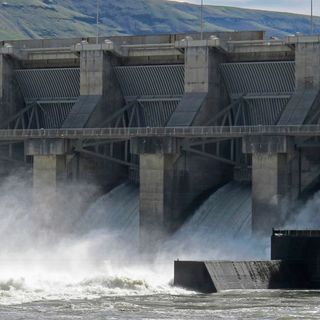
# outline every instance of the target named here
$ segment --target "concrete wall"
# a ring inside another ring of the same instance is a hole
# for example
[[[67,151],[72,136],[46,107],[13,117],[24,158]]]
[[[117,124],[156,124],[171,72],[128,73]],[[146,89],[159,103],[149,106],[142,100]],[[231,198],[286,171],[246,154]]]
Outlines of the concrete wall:
[[[289,203],[287,196],[290,186],[289,182],[288,159],[286,154],[265,154],[260,153],[252,155],[252,208],[253,212],[252,223],[253,230],[256,232],[265,232],[267,235],[274,227],[278,227],[285,218]]]
[[[160,240],[177,230],[190,214],[194,212],[195,207],[207,196],[206,192],[214,189],[231,179],[232,174],[232,170],[228,168],[221,169],[220,163],[187,153],[180,153],[182,141],[178,139],[169,139],[154,138],[150,139],[137,139],[132,141],[132,152],[140,155],[140,206],[141,248],[145,251],[155,248]]]
[[[194,118],[192,123],[194,126],[203,125],[216,115],[220,110],[227,106],[229,102],[227,93],[219,68],[220,63],[226,62],[226,55],[214,48],[207,47],[205,40],[200,46],[193,46],[191,40],[189,45],[187,44],[185,51],[185,93],[202,93],[206,94],[205,100],[199,108]]]
[[[186,37],[186,34],[165,34],[163,35],[148,35],[126,36],[100,37],[99,40],[100,43],[107,39],[111,40],[118,44],[150,44],[173,43]],[[96,44],[96,37],[89,37],[85,38],[75,38],[53,39],[42,39],[24,40],[6,41],[18,48],[46,48],[69,47],[78,43],[84,39],[92,44]],[[261,31],[241,31],[237,32],[214,32],[215,35],[225,40],[262,40],[265,36],[265,32]],[[192,33],[187,35],[189,35],[196,39],[201,37],[199,33],[194,34]],[[213,34],[212,32],[204,33],[204,38],[207,38]]]
[[[294,202],[299,194],[299,167],[298,163],[299,159],[294,148],[294,143],[291,138],[283,137],[261,136],[252,136],[243,139],[243,152],[248,153],[252,155],[252,208],[253,212],[252,221],[252,225],[254,233],[261,233],[270,234],[273,228],[277,227],[283,223],[294,204]]]
[[[7,55],[0,54],[0,122],[8,118],[9,116],[14,114],[20,109],[24,106],[23,100],[16,82],[14,76],[14,71],[18,66],[18,61],[11,57]]]
[[[43,192],[46,190],[50,191],[54,191],[57,187],[57,180],[61,175],[64,171],[66,167],[66,157],[62,155],[35,155],[33,158],[33,185],[35,190]]]
[[[174,285],[205,293],[214,293],[226,290],[250,290],[273,289],[292,289],[311,288],[309,280],[305,274],[304,265],[298,262],[290,261],[275,260],[276,261],[184,261],[175,261],[174,268]]]
[[[97,97],[97,99],[91,99],[97,103],[91,106],[91,107],[84,105],[82,111],[87,112],[88,120],[85,125],[87,127],[100,127],[103,122],[115,112],[124,106],[124,99],[117,80],[113,70],[113,65],[119,64],[118,59],[110,53],[108,53],[95,46],[86,45],[80,53],[80,92],[81,96],[88,96]],[[96,183],[107,191],[114,186],[124,180],[128,173],[128,168],[113,162],[83,155],[81,153],[76,155],[71,164],[73,175],[82,181]],[[117,148],[119,158],[123,152],[123,148]],[[86,111],[85,107],[89,107]]]
[[[307,89],[320,88],[320,42],[302,43],[297,42],[296,47],[296,89],[299,90]]]
[[[103,99],[92,115],[87,126],[90,127],[96,127],[104,120],[111,116],[115,112],[125,105],[124,98],[120,88],[120,86],[113,70],[113,66],[118,65],[120,62],[116,57],[109,53],[100,52],[103,53],[95,59],[87,61],[83,61],[81,64],[81,70],[80,91],[81,95],[102,95]],[[84,64],[86,67],[89,62],[94,65],[94,69],[97,68],[97,72],[92,74],[90,66],[87,70],[82,70]]]
[[[170,230],[172,210],[170,205],[173,194],[172,185],[174,172],[174,168],[173,164],[176,159],[176,155],[172,154],[144,154],[140,156],[140,244],[142,249],[150,249],[155,247],[159,241],[163,240]]]

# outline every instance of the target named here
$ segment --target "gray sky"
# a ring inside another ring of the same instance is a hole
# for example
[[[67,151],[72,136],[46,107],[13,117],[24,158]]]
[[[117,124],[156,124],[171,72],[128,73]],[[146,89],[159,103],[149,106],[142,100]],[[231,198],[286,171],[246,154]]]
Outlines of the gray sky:
[[[291,12],[307,14],[310,14],[310,6],[311,0],[204,0],[205,5],[206,4],[232,6],[242,7],[245,8],[262,9],[278,11]],[[320,0],[313,0],[314,4],[314,11],[316,15],[320,15]],[[173,0],[176,1],[183,2],[187,2],[199,4],[201,0]]]

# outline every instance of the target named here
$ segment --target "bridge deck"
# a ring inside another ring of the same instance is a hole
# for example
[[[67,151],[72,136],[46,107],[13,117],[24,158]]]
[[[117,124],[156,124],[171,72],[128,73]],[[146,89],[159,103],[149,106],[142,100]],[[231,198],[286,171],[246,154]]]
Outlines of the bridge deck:
[[[212,127],[165,127],[153,128],[149,127],[143,128],[92,128],[70,129],[48,129],[4,130],[0,130],[0,140],[4,141],[13,140],[44,139],[69,139],[73,140],[82,139],[129,139],[137,137],[165,137],[188,138],[239,138],[251,135],[265,135],[305,137],[309,137],[320,136],[320,125],[295,125],[291,126],[254,126]]]

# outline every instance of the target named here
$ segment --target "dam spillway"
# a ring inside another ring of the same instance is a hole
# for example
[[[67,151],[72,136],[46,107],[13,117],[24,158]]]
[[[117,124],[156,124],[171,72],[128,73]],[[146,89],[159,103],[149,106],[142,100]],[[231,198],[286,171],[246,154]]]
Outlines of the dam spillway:
[[[155,247],[181,232],[192,219],[194,211],[210,193],[217,197],[223,188],[230,188],[230,198],[221,196],[214,215],[206,214],[206,208],[200,209],[209,229],[218,228],[226,233],[238,235],[244,233],[269,234],[273,227],[281,226],[298,199],[318,186],[320,173],[319,126],[319,65],[315,62],[319,54],[319,37],[296,36],[278,40],[267,40],[263,31],[205,33],[202,41],[199,34],[122,37],[101,37],[98,42],[93,38],[4,41],[0,48],[0,103],[1,175],[7,176],[17,168],[32,168],[34,197],[44,203],[54,202],[56,192],[66,184],[84,182],[97,185],[104,194],[128,180],[136,187],[137,197],[132,214],[138,214],[139,241],[142,250]],[[234,194],[246,200],[242,206]],[[127,210],[125,204],[119,203],[119,210]]]

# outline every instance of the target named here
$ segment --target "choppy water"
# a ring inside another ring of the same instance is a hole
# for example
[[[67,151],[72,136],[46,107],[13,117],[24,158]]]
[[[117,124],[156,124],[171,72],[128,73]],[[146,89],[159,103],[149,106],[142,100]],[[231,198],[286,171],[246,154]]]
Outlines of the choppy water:
[[[12,320],[25,319],[84,319],[89,320],[108,319],[173,319],[177,320],[196,319],[277,319],[281,320],[298,319],[320,319],[320,308],[319,304],[320,292],[254,291],[256,292],[228,292],[211,295],[190,294],[186,295],[161,294],[147,295],[113,295],[91,300],[76,299],[72,300],[47,300],[8,306],[0,306],[0,319]]]

